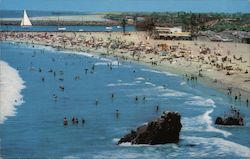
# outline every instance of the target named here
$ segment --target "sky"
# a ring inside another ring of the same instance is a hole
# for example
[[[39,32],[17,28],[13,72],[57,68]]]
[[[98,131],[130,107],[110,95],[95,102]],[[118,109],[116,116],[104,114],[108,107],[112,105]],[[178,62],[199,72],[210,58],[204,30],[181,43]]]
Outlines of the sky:
[[[70,11],[93,12],[97,12],[134,11],[140,12],[145,11],[158,11],[162,12],[169,11],[176,11],[209,12],[246,12],[250,13],[250,0],[0,0],[0,9],[5,10],[21,10],[25,9],[30,10],[35,10],[58,11]]]

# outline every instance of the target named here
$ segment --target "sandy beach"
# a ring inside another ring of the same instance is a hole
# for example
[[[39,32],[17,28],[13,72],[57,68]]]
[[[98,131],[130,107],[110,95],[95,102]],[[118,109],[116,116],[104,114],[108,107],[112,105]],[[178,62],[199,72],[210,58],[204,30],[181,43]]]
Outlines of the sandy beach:
[[[236,43],[226,42],[228,43],[216,42],[194,41],[177,41],[155,40],[149,37],[146,32],[131,32],[124,35],[119,32],[47,32],[2,32],[1,39],[3,41],[10,41],[51,46],[60,49],[66,49],[81,52],[85,52],[118,57],[125,60],[137,61],[160,70],[164,70],[183,75],[188,81],[197,79],[212,87],[232,96],[232,99],[240,99],[245,102],[250,96],[250,46],[249,44]]]

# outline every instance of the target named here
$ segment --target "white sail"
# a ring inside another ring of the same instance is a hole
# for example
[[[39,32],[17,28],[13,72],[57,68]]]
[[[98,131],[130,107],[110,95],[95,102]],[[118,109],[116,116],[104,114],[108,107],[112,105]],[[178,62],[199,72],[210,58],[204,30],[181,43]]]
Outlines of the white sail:
[[[32,25],[27,15],[26,10],[24,10],[22,22],[21,20],[21,26],[32,26]]]

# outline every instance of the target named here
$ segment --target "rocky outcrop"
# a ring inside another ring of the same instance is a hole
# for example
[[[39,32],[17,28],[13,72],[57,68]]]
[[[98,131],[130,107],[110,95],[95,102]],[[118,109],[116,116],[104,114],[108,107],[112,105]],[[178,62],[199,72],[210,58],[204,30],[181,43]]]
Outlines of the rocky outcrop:
[[[146,125],[141,126],[136,129],[136,131],[133,130],[118,141],[118,145],[119,144],[127,142],[131,142],[131,144],[148,144],[153,145],[160,144],[173,143],[177,143],[179,140],[179,134],[182,126],[181,121],[180,123],[181,118],[180,114],[176,112],[164,112],[162,116],[156,120],[150,122]]]
[[[244,125],[243,121],[243,117],[241,115],[240,110],[235,109],[237,108],[231,107],[230,111],[227,116],[221,117],[217,117],[215,121],[215,124],[220,125],[239,125],[243,126]]]
[[[215,120],[215,124],[220,125],[239,125],[243,126],[244,125],[243,120],[243,118],[241,117],[238,118],[234,117],[224,117],[226,118],[221,117],[217,117],[216,122]]]

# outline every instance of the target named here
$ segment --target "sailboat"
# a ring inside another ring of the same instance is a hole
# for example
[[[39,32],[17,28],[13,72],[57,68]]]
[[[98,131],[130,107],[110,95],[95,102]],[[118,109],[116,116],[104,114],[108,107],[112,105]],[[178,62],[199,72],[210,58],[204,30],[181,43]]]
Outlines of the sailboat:
[[[26,10],[24,10],[23,14],[23,18],[21,22],[21,26],[24,27],[28,27],[32,26],[32,25],[26,12]]]

